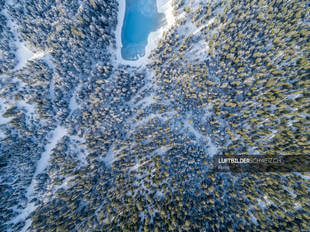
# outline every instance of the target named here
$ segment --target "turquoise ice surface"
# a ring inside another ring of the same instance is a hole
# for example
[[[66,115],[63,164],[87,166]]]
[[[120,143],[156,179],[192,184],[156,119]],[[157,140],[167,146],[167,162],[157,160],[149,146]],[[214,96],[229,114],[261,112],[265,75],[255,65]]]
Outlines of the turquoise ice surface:
[[[147,45],[148,39],[149,34],[154,31],[161,27],[164,22],[164,14],[158,13],[157,5],[155,0],[126,0],[126,5],[124,21],[122,27],[122,33],[121,37],[122,41],[122,48],[121,53],[123,59],[132,61],[137,60],[145,55],[145,49]]]

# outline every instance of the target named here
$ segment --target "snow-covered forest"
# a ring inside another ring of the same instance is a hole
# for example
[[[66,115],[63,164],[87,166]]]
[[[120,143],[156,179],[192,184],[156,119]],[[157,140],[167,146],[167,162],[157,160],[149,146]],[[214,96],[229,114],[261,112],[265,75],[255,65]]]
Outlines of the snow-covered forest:
[[[158,0],[166,10],[167,24],[156,35],[156,46],[147,52],[147,57],[132,63],[121,62],[118,54],[121,0],[0,0],[0,231],[159,231],[310,231],[310,172],[274,173],[248,173],[212,172],[212,156],[217,155],[234,155],[239,154],[272,156],[281,155],[306,155],[310,153],[309,114],[310,27],[309,2],[301,0]]]

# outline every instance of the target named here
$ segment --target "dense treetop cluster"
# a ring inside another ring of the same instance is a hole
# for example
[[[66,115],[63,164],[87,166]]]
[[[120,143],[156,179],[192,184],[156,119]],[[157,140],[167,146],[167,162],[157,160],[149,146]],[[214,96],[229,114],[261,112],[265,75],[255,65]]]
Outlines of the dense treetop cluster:
[[[238,154],[285,155],[309,155],[309,72],[310,68],[309,53],[309,5],[308,1],[262,0],[214,1],[186,0],[172,1],[177,23],[165,33],[150,56],[151,61],[147,66],[136,67],[120,65],[113,59],[116,45],[115,32],[117,22],[118,4],[116,0],[46,1],[0,1],[0,56],[0,202],[0,231],[76,231],[305,231],[310,229],[310,182],[308,173],[212,173],[212,157],[217,154],[232,155]],[[26,46],[34,55],[23,66],[19,55]]]

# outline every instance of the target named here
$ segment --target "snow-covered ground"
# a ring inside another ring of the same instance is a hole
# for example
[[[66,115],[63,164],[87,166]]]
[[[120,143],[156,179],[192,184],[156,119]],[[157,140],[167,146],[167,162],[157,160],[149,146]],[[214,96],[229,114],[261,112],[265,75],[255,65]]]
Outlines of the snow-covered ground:
[[[215,144],[214,144],[209,136],[205,136],[202,134],[197,130],[194,127],[190,121],[190,116],[185,120],[184,121],[184,128],[187,134],[188,132],[193,134],[196,138],[196,140],[201,142],[207,146],[206,150],[210,157],[213,157],[217,152],[217,148]]]
[[[48,166],[50,157],[52,151],[58,143],[67,133],[66,129],[62,126],[58,126],[50,135],[49,141],[45,147],[45,151],[41,156],[40,160],[38,161],[36,165],[36,169],[31,182],[26,191],[26,196],[28,200],[27,206],[20,213],[20,214],[11,221],[15,224],[19,222],[19,221],[23,221],[27,219],[27,218],[37,207],[34,202],[30,202],[35,198],[35,186],[37,183],[36,177],[40,174],[43,173]],[[29,227],[31,223],[30,219],[28,219],[22,231],[26,231],[28,227]]]
[[[172,0],[157,0],[157,5],[158,13],[162,13],[165,15],[166,21],[165,25],[164,25],[154,32],[151,32],[148,37],[148,41],[147,45],[145,49],[145,55],[137,60],[133,61],[124,60],[121,55],[122,43],[121,35],[122,33],[122,28],[125,15],[126,5],[126,0],[119,0],[118,23],[116,31],[116,54],[115,61],[120,64],[135,66],[139,66],[146,65],[150,60],[148,57],[153,49],[155,49],[159,40],[160,40],[164,32],[168,30],[175,22],[175,18],[173,14]]]
[[[12,118],[3,117],[3,115],[9,107],[7,102],[6,102],[2,99],[0,99],[0,125],[3,124],[7,124],[11,119]]]
[[[111,167],[116,158],[116,154],[117,152],[113,149],[115,149],[114,145],[112,145],[104,158],[102,159],[105,164],[109,167]]]
[[[13,106],[17,106],[20,109],[24,109],[26,114],[29,116],[34,114],[36,109],[35,106],[30,104],[25,101],[5,101],[4,99],[0,99],[0,125],[9,123],[10,122],[12,118],[10,117],[3,117],[3,115],[6,111],[7,110]]]
[[[69,103],[70,115],[76,110],[79,109],[80,106],[79,105],[76,100],[76,96],[77,92],[81,89],[82,85],[83,84],[79,84],[73,92],[73,94],[71,98],[70,99]]]
[[[16,101],[16,105],[20,108],[25,109],[27,113],[27,115],[31,114],[32,115],[35,113],[36,109],[35,105],[32,105],[28,103],[25,101]]]
[[[38,51],[39,52],[34,52],[30,50],[30,49],[24,41],[21,41],[18,31],[18,27],[17,25],[12,18],[11,18],[6,9],[4,10],[3,11],[3,15],[8,19],[7,24],[14,36],[15,41],[15,45],[17,49],[15,54],[18,60],[18,62],[13,71],[23,69],[21,68],[25,67],[28,61],[38,59],[44,58],[44,56],[48,55],[48,52]],[[49,61],[48,57],[45,57],[45,60]],[[50,63],[52,62],[47,62]]]

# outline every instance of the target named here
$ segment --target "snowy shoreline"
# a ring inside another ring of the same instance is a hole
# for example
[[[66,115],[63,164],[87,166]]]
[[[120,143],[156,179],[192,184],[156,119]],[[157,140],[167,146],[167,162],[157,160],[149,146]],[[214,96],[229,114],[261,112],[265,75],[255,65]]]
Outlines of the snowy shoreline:
[[[173,14],[172,0],[156,0],[158,13],[162,13],[165,15],[166,23],[161,27],[157,30],[149,34],[148,39],[147,45],[145,49],[145,55],[137,60],[135,61],[124,60],[121,55],[122,43],[121,35],[126,8],[126,0],[119,0],[118,18],[118,22],[116,32],[116,61],[120,64],[135,66],[140,66],[149,63],[149,56],[152,50],[156,48],[158,42],[162,36],[162,34],[170,28],[175,22],[175,18]]]

